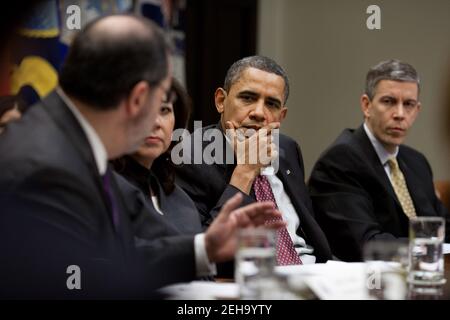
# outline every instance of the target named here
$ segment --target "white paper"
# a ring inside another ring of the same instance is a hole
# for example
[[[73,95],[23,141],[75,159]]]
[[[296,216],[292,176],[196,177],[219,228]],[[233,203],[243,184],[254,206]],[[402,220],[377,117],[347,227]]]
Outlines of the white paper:
[[[443,254],[450,254],[450,243],[444,243],[443,246]]]
[[[302,282],[312,290],[317,297],[322,300],[339,300],[368,299],[367,292],[365,285],[366,272],[364,263],[348,263],[336,261],[329,261],[325,264],[304,265],[296,266],[283,266],[277,267],[276,272],[290,276],[288,280],[296,286],[301,286]]]
[[[186,283],[176,284],[162,288],[160,291],[165,294],[169,295],[169,299],[180,300],[201,300],[224,299],[238,299],[239,293],[238,285],[234,283],[221,283],[205,281],[192,281],[194,282]]]
[[[318,264],[287,266],[276,266],[276,272],[288,277],[288,281],[296,287],[305,287],[310,289],[319,299],[326,300],[338,300],[369,299],[366,284],[366,263],[349,263],[337,261],[329,261],[324,264]],[[170,295],[171,299],[239,299],[239,293],[238,285],[234,283],[220,283],[200,281],[172,285],[161,289],[163,293]],[[450,244],[446,243],[443,248],[444,254],[450,254]]]

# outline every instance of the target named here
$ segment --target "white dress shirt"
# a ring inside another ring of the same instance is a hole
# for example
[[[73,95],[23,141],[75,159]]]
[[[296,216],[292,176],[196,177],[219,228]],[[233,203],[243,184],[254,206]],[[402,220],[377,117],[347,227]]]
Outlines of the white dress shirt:
[[[365,122],[363,126],[365,131],[368,136],[370,141],[373,146],[380,161],[383,166],[386,173],[392,185],[392,181],[390,173],[390,168],[388,162],[389,159],[397,157],[399,149],[398,145],[393,153],[389,153],[383,146],[380,142],[373,134]]]
[[[157,196],[153,195],[151,197],[152,203],[154,207],[154,208],[160,215],[164,215],[164,214],[161,210]]]
[[[58,94],[75,116],[86,135],[95,159],[99,173],[101,176],[106,173],[108,158],[105,146],[104,145],[95,130],[79,111],[70,99],[59,86],[56,90]],[[199,277],[213,275],[217,274],[216,265],[210,262],[207,255],[204,233],[195,235],[194,242],[194,247],[196,267],[197,276]],[[158,206],[156,210],[161,213]]]

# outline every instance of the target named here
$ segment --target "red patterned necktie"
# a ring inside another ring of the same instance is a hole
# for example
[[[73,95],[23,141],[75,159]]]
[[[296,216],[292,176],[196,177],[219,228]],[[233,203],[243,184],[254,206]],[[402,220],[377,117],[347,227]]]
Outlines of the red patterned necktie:
[[[291,238],[285,226],[277,231],[277,259],[278,265],[288,265],[303,264],[297,253],[295,249]],[[277,206],[270,184],[266,176],[260,175],[255,179],[253,186],[257,202],[267,201],[271,201]],[[282,220],[281,216],[280,218],[275,219],[278,220]]]

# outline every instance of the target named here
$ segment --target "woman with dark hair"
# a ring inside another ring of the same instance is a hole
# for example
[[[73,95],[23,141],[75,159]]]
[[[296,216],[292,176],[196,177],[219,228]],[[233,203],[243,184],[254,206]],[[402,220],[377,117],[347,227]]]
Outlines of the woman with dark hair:
[[[200,217],[194,203],[184,191],[175,184],[175,175],[174,166],[170,158],[170,153],[175,143],[171,140],[173,129],[186,128],[191,109],[191,101],[183,87],[176,79],[172,79],[172,86],[170,92],[162,104],[152,132],[145,142],[136,152],[113,161],[113,165],[116,171],[147,195],[157,212],[167,218],[176,229],[182,234],[194,234],[202,232]]]

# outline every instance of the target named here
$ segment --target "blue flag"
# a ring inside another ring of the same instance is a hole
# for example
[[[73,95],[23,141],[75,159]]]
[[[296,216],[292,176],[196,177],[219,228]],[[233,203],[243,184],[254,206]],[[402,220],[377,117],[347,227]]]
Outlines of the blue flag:
[[[11,93],[20,95],[25,100],[26,104],[31,105],[48,94],[57,86],[58,80],[58,71],[63,57],[62,57],[59,46],[59,20],[57,0],[48,0],[40,3],[30,17],[19,31],[19,36],[18,45],[13,55],[13,72],[11,78]]]

